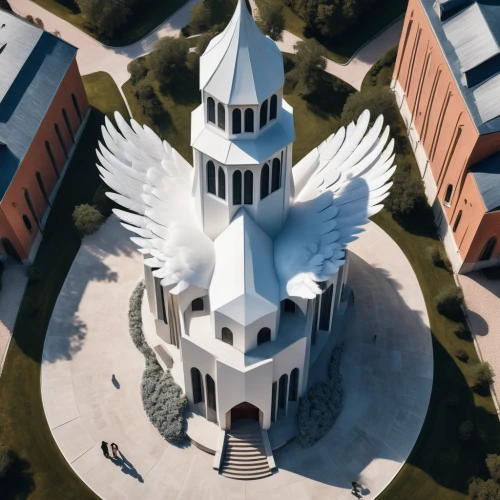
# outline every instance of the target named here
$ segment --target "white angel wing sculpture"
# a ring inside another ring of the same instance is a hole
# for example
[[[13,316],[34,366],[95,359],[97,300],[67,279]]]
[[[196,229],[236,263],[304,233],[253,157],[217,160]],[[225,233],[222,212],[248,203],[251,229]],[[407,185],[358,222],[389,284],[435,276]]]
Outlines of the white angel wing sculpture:
[[[364,111],[356,122],[332,135],[299,162],[292,170],[295,188],[295,196],[284,228],[274,242],[275,265],[281,288],[281,298],[295,296],[311,299],[322,292],[318,283],[330,279],[344,263],[346,245],[355,239],[357,234],[363,231],[360,227],[368,222],[368,218],[382,209],[381,203],[387,196],[392,183],[388,182],[395,170],[393,153],[394,141],[387,143],[389,136],[389,126],[381,134],[384,118],[379,116],[369,131],[370,112]]]
[[[197,219],[191,189],[193,169],[167,142],[163,141],[147,126],[142,127],[132,119],[130,127],[118,112],[114,114],[120,133],[107,118],[102,130],[105,146],[99,142],[98,158],[101,164],[97,166],[103,180],[117,193],[107,193],[112,200],[134,213],[114,209],[125,227],[139,236],[131,239],[140,247],[141,253],[151,256],[144,261],[148,265],[156,269],[153,274],[162,279],[162,286],[175,285],[171,292],[181,292],[191,284],[207,290],[212,275],[215,262],[215,254],[213,242],[203,231]]]

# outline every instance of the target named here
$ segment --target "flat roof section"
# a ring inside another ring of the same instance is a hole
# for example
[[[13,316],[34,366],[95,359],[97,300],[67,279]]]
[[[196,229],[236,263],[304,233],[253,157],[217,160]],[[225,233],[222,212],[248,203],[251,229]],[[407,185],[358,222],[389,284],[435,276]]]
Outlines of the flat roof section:
[[[486,208],[487,212],[495,211],[500,209],[500,153],[496,153],[478,163],[471,167],[470,171],[473,176],[481,195]]]

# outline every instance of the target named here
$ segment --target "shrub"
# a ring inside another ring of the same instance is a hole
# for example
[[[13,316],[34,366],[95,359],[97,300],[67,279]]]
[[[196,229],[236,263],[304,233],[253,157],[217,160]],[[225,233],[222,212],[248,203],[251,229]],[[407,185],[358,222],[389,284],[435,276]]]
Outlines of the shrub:
[[[337,417],[340,412],[343,392],[341,386],[340,364],[342,356],[343,346],[342,344],[334,348],[328,367],[328,382],[316,382],[308,390],[305,396],[300,399],[298,415],[298,442],[304,447],[311,446],[327,433],[333,426]]]
[[[103,182],[101,182],[95,192],[93,198],[93,203],[104,217],[107,218],[111,215],[114,203],[105,193],[112,190]]]
[[[76,229],[83,235],[89,235],[96,232],[104,221],[104,218],[97,208],[88,204],[84,204],[80,205],[77,205],[74,210],[72,216]]]
[[[283,4],[272,2],[267,1],[260,3],[259,8],[258,16],[256,20],[257,24],[263,33],[268,36],[274,41],[278,41],[282,40],[282,33],[285,27],[285,21],[283,13]]]
[[[130,79],[132,84],[135,85],[141,80],[145,78],[148,72],[148,66],[145,57],[141,57],[131,61],[128,65],[127,68],[130,74]]]
[[[153,116],[161,112],[163,106],[156,93],[153,87],[149,82],[148,79],[143,79],[138,82],[134,87],[134,93],[143,112],[149,116]]]
[[[489,454],[486,458],[486,465],[489,471],[490,475],[493,480],[498,481],[500,480],[500,455],[496,454]]]
[[[188,53],[186,65],[189,70],[195,73],[198,73],[199,69],[200,59],[200,57],[197,52],[192,52]]]
[[[474,431],[474,425],[472,421],[468,420],[463,422],[462,423],[459,427],[458,432],[458,437],[460,441],[464,442],[468,442],[472,438]]]
[[[193,33],[199,33],[205,31],[210,28],[211,20],[211,13],[210,9],[205,1],[202,1],[194,6],[191,10],[190,15],[189,22],[189,26]]]
[[[500,497],[500,485],[491,479],[484,481],[479,478],[472,478],[472,479],[469,485],[469,498],[473,500],[498,500]]]
[[[26,275],[29,280],[33,283],[37,284],[40,280],[42,275],[41,270],[37,267],[33,265],[30,265],[26,270]]]
[[[1,443],[0,444],[0,478],[4,477],[7,473],[13,462],[13,460],[12,453],[8,450],[6,446]]]
[[[381,65],[389,67],[396,61],[398,49],[398,45],[395,45],[386,52],[381,58],[379,62]]]
[[[35,25],[35,21],[32,15],[27,15],[26,17],[25,15],[25,20],[30,23],[34,25]]]
[[[469,355],[465,349],[461,348],[459,349],[458,349],[456,354],[457,358],[461,361],[466,362],[469,360]]]
[[[438,246],[433,246],[430,253],[432,262],[436,267],[442,268],[448,271],[451,271],[451,264],[446,254],[442,255],[441,250]]]
[[[415,210],[425,208],[427,203],[423,182],[420,178],[412,178],[397,171],[393,179],[393,185],[389,196],[384,202],[385,208],[396,218],[408,215]]]
[[[154,352],[148,345],[145,339],[142,326],[142,303],[145,287],[142,280],[133,291],[129,304],[129,330],[134,344],[147,360],[141,384],[141,396],[145,412],[152,423],[166,440],[173,442],[179,442],[185,440],[184,425],[184,413],[187,403],[187,399],[182,390],[175,382],[169,370],[164,371],[157,361]]]
[[[196,51],[199,56],[203,55],[211,40],[214,38],[215,34],[213,32],[209,32],[204,34],[203,34],[198,37],[196,48]]]
[[[440,291],[436,298],[436,306],[439,313],[451,319],[460,319],[462,316],[463,293],[461,289],[454,285],[448,285]]]
[[[44,25],[43,21],[39,18],[35,18],[35,21],[34,19],[36,26],[37,26],[41,29],[44,29]]]
[[[149,56],[149,66],[156,76],[157,80],[163,84],[169,84],[176,80],[182,73],[186,66],[187,56],[189,45],[185,39],[169,37],[164,37],[156,42],[155,49]]]
[[[471,371],[471,375],[473,379],[474,385],[476,388],[484,387],[492,383],[494,378],[494,374],[493,370],[488,362],[482,362],[472,366]]]
[[[454,332],[456,336],[462,340],[471,341],[472,341],[472,336],[470,331],[468,327],[463,323],[461,323],[455,330]]]

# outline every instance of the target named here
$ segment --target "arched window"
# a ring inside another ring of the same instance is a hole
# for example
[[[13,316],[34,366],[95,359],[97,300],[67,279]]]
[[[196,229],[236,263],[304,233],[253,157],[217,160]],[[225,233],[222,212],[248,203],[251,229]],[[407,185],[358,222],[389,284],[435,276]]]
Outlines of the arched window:
[[[49,141],[45,141],[45,147],[53,168],[57,178],[59,179],[60,175],[58,170],[56,161],[51,148]]]
[[[272,183],[271,192],[273,192],[281,188],[281,163],[279,159],[275,158],[274,160],[273,158],[272,169]]]
[[[38,227],[41,233],[42,229],[32,203],[31,198],[27,189],[24,189],[24,194],[25,200],[30,211],[31,215]]]
[[[290,377],[289,397],[289,401],[293,401],[296,402],[298,401],[298,397],[299,375],[299,370],[300,369],[296,368],[292,370]]]
[[[203,392],[203,383],[201,374],[198,369],[193,367],[191,370],[191,376],[193,396],[193,400],[194,404],[204,401]]]
[[[222,341],[232,346],[233,344],[233,335],[232,331],[228,328],[224,327],[223,329],[222,327]]]
[[[232,132],[233,134],[237,134],[241,133],[241,110],[237,108],[235,108],[232,113]]]
[[[286,408],[286,404],[288,393],[287,395],[288,387],[288,376],[289,375],[285,374],[280,377],[279,382],[279,391],[278,408],[281,409],[285,410]]]
[[[74,143],[74,136],[71,127],[71,125],[66,111],[63,107],[62,112],[63,118],[67,128],[69,134],[73,143]]]
[[[192,301],[191,306],[192,311],[203,311],[204,309],[204,302],[203,298],[197,298]]]
[[[2,245],[6,254],[13,259],[18,262],[21,262],[21,258],[12,244],[9,239],[4,237],[1,240]]]
[[[224,199],[225,199],[225,175],[224,171],[222,167],[219,167],[218,172],[218,194],[219,198]]]
[[[283,307],[284,312],[289,313],[295,313],[296,309],[296,305],[293,301],[289,299],[285,299]]]
[[[451,184],[450,183],[447,187],[444,200],[444,203],[448,205],[450,204],[451,199],[453,191],[453,185]]]
[[[455,222],[453,228],[453,232],[457,232],[456,231],[459,225],[462,215],[462,210],[460,210],[455,220]]]
[[[216,195],[216,188],[215,169],[214,162],[210,161],[207,164],[207,191],[212,194]]]
[[[254,113],[253,109],[249,108],[248,107],[245,111],[244,117],[245,121],[245,132],[254,132]]]
[[[269,193],[269,166],[266,162],[262,168],[261,172],[260,187],[260,198],[263,199],[267,197]]]
[[[66,146],[62,137],[60,131],[58,124],[54,124],[54,128],[59,141],[62,149],[64,153],[66,158],[68,158],[68,154],[67,151]]]
[[[263,343],[268,342],[271,340],[271,331],[269,328],[265,327],[258,332],[257,341],[257,345],[259,345]]]
[[[265,126],[267,122],[268,102],[266,99],[262,104],[260,110],[260,127],[261,129]]]
[[[72,95],[72,101],[77,115],[80,122],[82,121],[82,116],[78,101],[76,96],[73,92]]]
[[[273,95],[271,98],[270,103],[270,121],[277,118],[277,106],[278,100],[277,95]]]
[[[31,233],[32,228],[32,224],[30,220],[27,215],[23,214],[22,218],[23,220],[23,222],[28,232]]]
[[[252,171],[248,170],[244,172],[244,204],[253,204],[253,175]]]
[[[43,197],[48,205],[51,206],[49,198],[44,185],[42,177],[40,172],[36,172],[36,179]]]
[[[484,246],[479,258],[479,261],[486,261],[491,259],[494,250],[497,244],[497,240],[496,237],[492,237],[486,242],[485,246]]]
[[[208,96],[207,103],[207,109],[208,121],[214,123],[215,125],[215,102],[213,98],[209,97]]]
[[[223,130],[225,130],[225,109],[223,105],[224,104],[218,103],[218,108],[217,106],[218,112],[218,127]]]
[[[213,410],[216,411],[216,388],[215,383],[211,376],[207,374],[206,376],[207,398],[207,402],[208,408]]]
[[[241,205],[242,201],[242,176],[241,171],[237,170],[233,172],[233,205]]]

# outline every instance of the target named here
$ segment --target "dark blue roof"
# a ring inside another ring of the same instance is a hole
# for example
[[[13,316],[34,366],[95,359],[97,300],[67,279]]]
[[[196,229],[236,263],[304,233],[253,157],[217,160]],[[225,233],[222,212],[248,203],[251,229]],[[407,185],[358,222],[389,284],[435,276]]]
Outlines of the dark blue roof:
[[[494,211],[500,209],[500,153],[496,153],[478,163],[471,167],[470,171],[472,174],[480,192],[487,211]]]
[[[5,23],[5,28],[0,29],[0,45],[6,44],[4,49],[0,54],[0,68],[8,68],[0,80],[0,142],[5,143],[0,148],[0,199],[2,199],[29,148],[68,69],[76,54],[77,49],[62,40],[0,10],[0,26]]]

